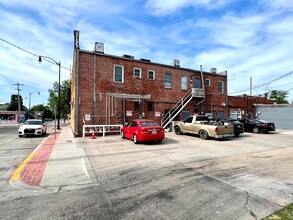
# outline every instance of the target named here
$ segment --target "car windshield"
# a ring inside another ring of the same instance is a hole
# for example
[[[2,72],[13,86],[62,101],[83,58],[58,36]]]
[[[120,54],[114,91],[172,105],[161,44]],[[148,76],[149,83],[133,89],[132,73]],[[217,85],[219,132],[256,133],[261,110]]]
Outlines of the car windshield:
[[[267,123],[267,121],[261,120],[255,120],[256,123]]]
[[[26,121],[25,120],[24,125],[42,125],[42,121]]]
[[[142,127],[153,126],[157,126],[158,124],[156,122],[152,121],[142,121],[144,122],[140,122],[140,124]]]

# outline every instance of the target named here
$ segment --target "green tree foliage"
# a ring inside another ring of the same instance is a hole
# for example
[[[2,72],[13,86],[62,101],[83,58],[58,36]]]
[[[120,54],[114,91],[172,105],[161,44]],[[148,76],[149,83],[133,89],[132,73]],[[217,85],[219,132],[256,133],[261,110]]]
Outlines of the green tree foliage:
[[[42,104],[38,104],[40,105],[36,105],[31,108],[31,113],[30,111],[31,116],[35,114],[34,113],[37,111],[38,112],[43,112],[43,116],[44,120],[46,118],[54,118],[54,114],[50,108],[49,106],[46,106]]]
[[[67,116],[70,112],[70,106],[68,105],[68,101],[70,101],[67,97],[67,91],[69,87],[70,89],[70,80],[65,80],[60,83],[60,118],[63,118]],[[48,90],[49,94],[48,104],[51,110],[54,111],[54,107],[55,105],[57,110],[58,108],[58,82],[54,82],[53,87],[53,88]],[[56,113],[58,114],[58,112]],[[58,115],[56,116],[58,117]]]
[[[18,111],[18,96],[17,94],[13,94],[12,96],[11,94],[11,101],[7,109],[7,110],[12,111]],[[23,107],[23,100],[21,95],[19,95],[20,103],[20,107],[22,112],[24,110]]]
[[[288,91],[280,90],[272,90],[270,93],[270,97],[271,99],[275,99],[276,103],[279,104],[288,104],[288,100],[287,102],[286,98],[288,95],[289,94]]]

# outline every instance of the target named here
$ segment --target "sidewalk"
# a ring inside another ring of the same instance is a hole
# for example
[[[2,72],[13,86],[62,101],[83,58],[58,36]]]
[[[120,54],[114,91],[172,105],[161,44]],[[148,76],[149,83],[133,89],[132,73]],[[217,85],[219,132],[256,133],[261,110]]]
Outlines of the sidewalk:
[[[17,186],[21,185],[39,187],[47,189],[58,188],[62,186],[66,186],[86,184],[90,184],[96,182],[86,155],[83,149],[79,147],[75,140],[69,125],[68,124],[61,127],[61,130],[57,130],[56,137],[54,132],[31,153],[22,163],[10,178],[10,183]]]

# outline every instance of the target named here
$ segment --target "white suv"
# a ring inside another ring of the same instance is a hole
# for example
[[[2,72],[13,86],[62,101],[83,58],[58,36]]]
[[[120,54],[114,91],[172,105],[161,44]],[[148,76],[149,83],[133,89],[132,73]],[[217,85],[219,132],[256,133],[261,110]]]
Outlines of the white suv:
[[[19,137],[23,137],[23,135],[36,135],[41,136],[45,135],[47,131],[47,127],[45,123],[43,123],[43,121],[39,119],[29,119],[23,123],[22,124],[19,128],[18,135]]]

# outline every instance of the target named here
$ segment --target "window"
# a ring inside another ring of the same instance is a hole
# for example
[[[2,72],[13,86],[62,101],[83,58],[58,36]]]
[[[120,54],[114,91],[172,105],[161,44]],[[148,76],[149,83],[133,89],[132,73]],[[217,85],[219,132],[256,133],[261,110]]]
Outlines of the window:
[[[134,68],[134,77],[137,78],[141,78],[141,69],[139,68]]]
[[[172,74],[170,73],[165,73],[164,78],[164,87],[167,88],[172,88]]]
[[[224,92],[224,87],[223,89],[224,85],[223,86],[224,82],[223,81],[219,81],[218,84],[218,92],[223,94]]]
[[[114,65],[114,82],[123,83],[124,83],[124,67],[119,65]]]
[[[155,79],[155,71],[153,70],[148,70],[148,79],[153,80]]]
[[[186,75],[182,75],[181,78],[181,89],[183,90],[187,90],[188,88],[188,77]]]
[[[154,111],[154,102],[147,102],[147,110],[150,111]]]
[[[206,79],[205,81],[206,83],[206,87],[210,87],[210,79]]]
[[[194,81],[193,88],[200,88],[200,79],[195,78]]]

